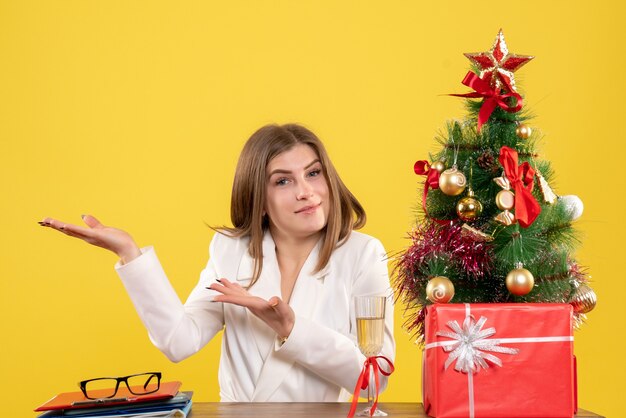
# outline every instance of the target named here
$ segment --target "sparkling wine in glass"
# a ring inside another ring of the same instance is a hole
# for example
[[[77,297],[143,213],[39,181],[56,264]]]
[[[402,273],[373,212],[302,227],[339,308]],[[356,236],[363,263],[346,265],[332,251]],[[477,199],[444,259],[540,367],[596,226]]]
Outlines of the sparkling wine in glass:
[[[386,296],[360,296],[355,298],[358,346],[361,352],[367,357],[377,356],[382,350],[384,338],[384,331]],[[387,416],[387,413],[377,409],[371,415],[371,410],[376,394],[374,393],[375,389],[374,376],[370,376],[368,388],[368,408],[356,414],[359,416]]]

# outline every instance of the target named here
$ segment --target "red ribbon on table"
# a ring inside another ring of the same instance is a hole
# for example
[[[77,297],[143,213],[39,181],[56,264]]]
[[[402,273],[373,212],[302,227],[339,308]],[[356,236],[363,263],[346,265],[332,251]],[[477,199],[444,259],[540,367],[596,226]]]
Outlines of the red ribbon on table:
[[[461,83],[475,90],[475,92],[463,94],[449,94],[452,96],[472,98],[485,98],[478,115],[477,131],[480,132],[482,125],[487,122],[491,114],[497,106],[508,112],[513,113],[521,110],[523,102],[521,95],[514,91],[514,89],[509,85],[508,81],[504,80],[505,85],[509,92],[501,95],[498,90],[492,88],[488,82],[482,79],[475,73],[469,71]],[[517,101],[516,106],[509,106],[506,100],[511,97],[515,97]]]
[[[373,356],[366,359],[361,373],[357,381],[355,388],[351,407],[347,417],[351,418],[354,416],[358,402],[360,391],[368,388],[369,384],[370,368],[373,370],[374,374],[376,390],[376,396],[370,411],[370,417],[376,409],[378,401],[378,394],[380,387],[379,376],[378,378],[379,373],[385,376],[389,376],[395,369],[391,360],[383,356]],[[383,370],[379,365],[377,359],[381,359],[387,362],[390,371]]]
[[[515,198],[515,217],[519,222],[522,227],[526,228],[532,224],[541,211],[541,207],[531,193],[533,188],[535,171],[527,161],[518,166],[518,153],[513,149],[504,145],[500,151],[499,160],[504,169],[505,174],[511,185],[514,190]]]

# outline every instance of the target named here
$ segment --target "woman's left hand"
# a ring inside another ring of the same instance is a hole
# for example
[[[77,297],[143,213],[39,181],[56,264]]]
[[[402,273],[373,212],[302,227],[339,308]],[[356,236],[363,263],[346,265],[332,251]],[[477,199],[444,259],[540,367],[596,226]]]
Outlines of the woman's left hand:
[[[269,301],[259,297],[250,295],[246,290],[237,283],[233,283],[226,279],[222,278],[218,283],[211,284],[208,288],[222,294],[214,297],[213,301],[217,302],[230,303],[244,307],[248,309],[256,316],[262,320],[277,333],[278,337],[285,338],[289,336],[293,328],[295,321],[295,314],[291,307],[277,296],[273,296]]]

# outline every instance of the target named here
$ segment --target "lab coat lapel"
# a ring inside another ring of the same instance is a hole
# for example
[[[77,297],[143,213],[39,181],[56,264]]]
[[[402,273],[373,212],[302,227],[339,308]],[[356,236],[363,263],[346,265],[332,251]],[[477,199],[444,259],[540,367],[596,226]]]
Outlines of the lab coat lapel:
[[[320,299],[323,293],[324,277],[329,273],[329,266],[316,273],[312,273],[317,263],[322,240],[320,240],[309,255],[302,268],[294,287],[290,301],[290,305],[294,311],[297,317],[313,318],[316,306],[319,306],[316,302]],[[280,351],[271,349],[259,376],[251,402],[264,402],[268,400],[280,385],[293,365],[293,361],[289,361],[281,358]],[[276,343],[275,334],[272,339],[272,349]]]
[[[260,297],[267,300],[273,296],[280,296],[280,274],[276,258],[275,249],[275,245],[270,233],[266,232],[262,243],[263,251],[263,266],[261,274],[257,282],[247,291],[252,295]],[[275,332],[264,322],[247,309],[245,309],[251,333],[260,355],[265,360],[273,346],[275,338]],[[237,276],[237,280],[242,282],[241,285],[246,287],[248,279],[252,278],[254,262],[253,258],[247,253],[242,259]]]

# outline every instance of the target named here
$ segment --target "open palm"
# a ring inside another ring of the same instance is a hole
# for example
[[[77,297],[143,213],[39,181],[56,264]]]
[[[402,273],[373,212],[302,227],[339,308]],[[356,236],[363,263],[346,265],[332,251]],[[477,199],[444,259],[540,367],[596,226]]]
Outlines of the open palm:
[[[229,303],[245,307],[262,320],[277,333],[278,337],[285,337],[289,336],[294,325],[295,319],[295,313],[289,305],[276,296],[274,296],[268,300],[249,294],[243,287],[224,278],[219,280],[219,283],[212,283],[208,288],[222,294],[214,297],[213,301],[218,302]]]
[[[110,250],[122,258],[122,262],[127,262],[139,255],[140,251],[138,247],[135,243],[131,235],[124,231],[116,228],[103,225],[101,222],[91,215],[83,215],[83,220],[88,227],[75,225],[51,218],[46,218],[38,223],[42,226],[51,228],[70,236],[81,239],[90,244]]]

